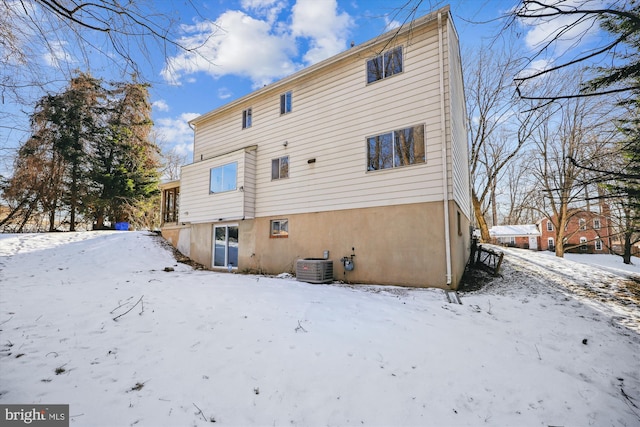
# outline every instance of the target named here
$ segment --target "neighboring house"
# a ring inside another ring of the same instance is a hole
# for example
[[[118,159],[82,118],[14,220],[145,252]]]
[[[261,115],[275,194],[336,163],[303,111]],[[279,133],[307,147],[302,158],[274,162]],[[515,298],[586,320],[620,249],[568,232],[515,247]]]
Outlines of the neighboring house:
[[[489,233],[494,243],[501,245],[525,249],[538,250],[540,249],[540,238],[541,234],[536,224],[528,224],[526,225],[510,225],[494,226],[490,228]]]
[[[565,251],[575,253],[602,253],[606,254],[611,253],[610,249],[612,246],[612,230],[609,219],[609,209],[607,205],[603,205],[600,212],[594,212],[589,210],[575,209],[569,211],[569,219],[564,230],[564,239]],[[554,251],[557,244],[555,225],[557,222],[555,216],[551,218],[544,218],[539,221],[538,225],[541,232],[541,249],[544,250]]]
[[[294,270],[297,259],[326,256],[333,261],[333,278],[350,282],[457,288],[470,254],[470,196],[465,102],[459,44],[448,6],[437,11],[291,75],[189,122],[195,130],[193,163],[182,167],[178,217],[162,214],[167,220],[162,227],[163,235],[186,254],[206,267],[275,274]],[[167,192],[176,187],[165,187],[164,205],[172,209]],[[353,262],[353,270],[345,269],[345,259]]]

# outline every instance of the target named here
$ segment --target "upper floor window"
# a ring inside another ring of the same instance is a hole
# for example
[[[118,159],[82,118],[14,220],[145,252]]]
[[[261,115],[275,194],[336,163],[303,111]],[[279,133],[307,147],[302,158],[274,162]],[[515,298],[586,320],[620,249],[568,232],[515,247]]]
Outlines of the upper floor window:
[[[289,91],[285,93],[280,95],[280,115],[284,114],[289,113],[292,111],[292,91]]]
[[[242,128],[244,129],[248,128],[252,126],[252,110],[253,109],[249,108],[245,110],[243,110],[242,121]]]
[[[403,72],[403,64],[402,47],[400,46],[383,53],[383,54],[367,61],[367,83],[371,83],[391,76]]]
[[[288,178],[289,174],[289,156],[285,156],[272,160],[272,180],[282,179],[284,178]]]
[[[368,152],[368,171],[386,169],[415,164],[426,163],[424,125],[418,125],[409,128],[401,129],[387,133],[367,138]]]
[[[594,218],[593,223],[593,227],[596,231],[597,230],[601,228],[601,222],[599,218]]]
[[[225,165],[210,169],[210,193],[216,193],[236,190],[237,162],[233,162]]]
[[[586,230],[586,220],[582,218],[580,218],[579,221],[579,230]]]
[[[546,227],[547,231],[553,231],[553,223],[549,220],[547,220]]]

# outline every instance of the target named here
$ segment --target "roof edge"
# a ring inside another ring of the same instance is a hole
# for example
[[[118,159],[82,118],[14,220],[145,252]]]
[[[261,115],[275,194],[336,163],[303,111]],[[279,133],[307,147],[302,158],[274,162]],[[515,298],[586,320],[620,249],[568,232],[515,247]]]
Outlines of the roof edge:
[[[348,56],[356,54],[364,51],[379,43],[384,42],[405,34],[413,30],[417,27],[425,25],[437,19],[439,13],[446,15],[448,20],[452,22],[449,4],[438,9],[414,20],[398,28],[393,29],[379,36],[362,43],[321,61],[317,63],[304,68],[292,74],[254,91],[237,99],[188,121],[189,124],[194,126],[224,111],[232,108],[264,93],[272,91],[293,81],[300,78],[313,73],[337,62]]]

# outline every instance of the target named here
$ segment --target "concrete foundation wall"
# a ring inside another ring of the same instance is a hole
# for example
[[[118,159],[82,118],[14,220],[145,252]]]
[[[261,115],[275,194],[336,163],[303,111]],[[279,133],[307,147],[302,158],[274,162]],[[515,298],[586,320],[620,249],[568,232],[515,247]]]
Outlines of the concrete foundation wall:
[[[238,271],[269,274],[278,274],[284,272],[295,273],[296,261],[301,258],[322,258],[325,251],[329,251],[329,257],[334,263],[334,279],[354,283],[366,283],[423,287],[447,287],[447,278],[443,216],[443,203],[426,203],[269,217],[233,222],[197,224],[191,226],[190,257],[211,269],[213,225],[237,225],[239,233],[239,254]],[[463,215],[458,216],[460,211],[454,201],[450,202],[449,207],[452,268],[451,273],[452,287],[456,287],[463,273],[469,254],[469,220]],[[270,234],[270,221],[276,219],[288,219],[289,237],[272,238]],[[355,267],[353,271],[346,271],[339,259],[352,256]]]

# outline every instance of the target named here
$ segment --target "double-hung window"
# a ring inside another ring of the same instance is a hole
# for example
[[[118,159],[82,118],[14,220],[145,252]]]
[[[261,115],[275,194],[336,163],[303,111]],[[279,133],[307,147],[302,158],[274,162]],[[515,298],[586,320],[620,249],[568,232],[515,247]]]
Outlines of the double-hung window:
[[[403,62],[402,47],[399,46],[371,59],[367,61],[367,83],[372,83],[376,81],[381,80],[402,72],[403,70]]]
[[[283,157],[277,158],[272,160],[272,180],[276,180],[290,177],[289,176],[289,159],[288,155]]]
[[[424,129],[424,125],[418,125],[412,127],[396,130],[383,134],[370,137],[367,138],[368,160],[367,170],[370,171],[399,167],[409,165],[425,163],[426,159]]]
[[[579,230],[586,230],[586,220],[582,218],[580,218],[579,221]]]
[[[242,127],[243,129],[250,128],[252,125],[252,110],[253,109],[250,108],[243,110],[242,121]]]
[[[280,113],[281,115],[289,113],[292,111],[292,91],[287,92],[280,95]]]
[[[548,219],[546,225],[547,231],[553,231],[553,223],[549,220]]]
[[[236,190],[237,162],[233,162],[225,165],[213,168],[210,171],[210,193],[217,193]]]
[[[599,238],[595,240],[595,250],[600,251],[602,251],[603,245],[602,246],[602,242]]]
[[[601,223],[599,218],[594,218],[593,221],[593,227],[595,230],[599,230],[601,227]]]

